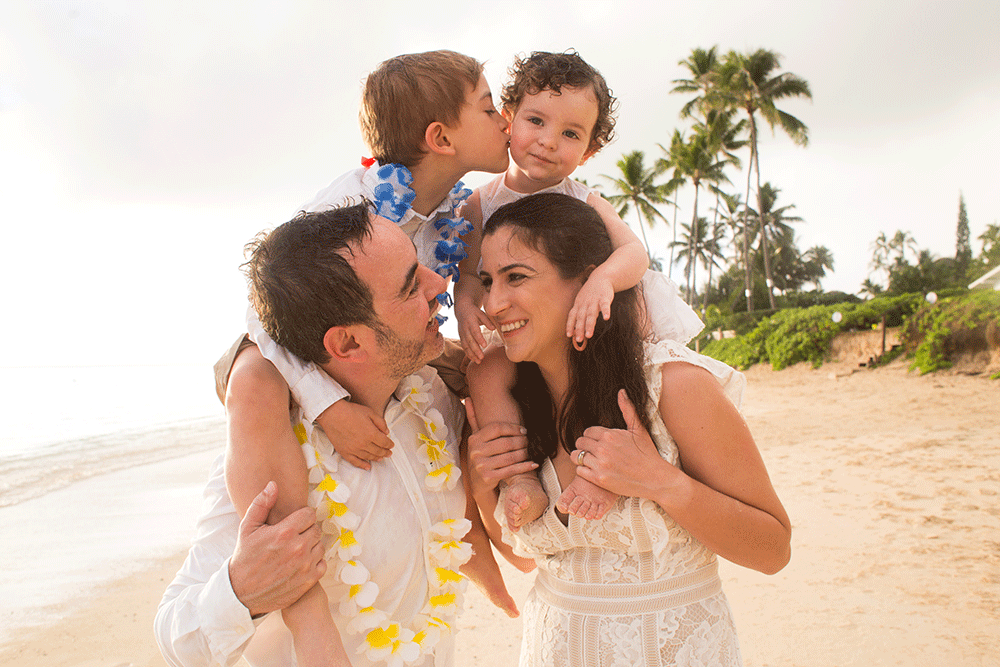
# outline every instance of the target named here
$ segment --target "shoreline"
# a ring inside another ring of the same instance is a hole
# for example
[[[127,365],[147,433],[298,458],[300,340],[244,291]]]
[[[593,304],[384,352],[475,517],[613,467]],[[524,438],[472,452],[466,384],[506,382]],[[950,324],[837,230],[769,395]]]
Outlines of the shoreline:
[[[793,521],[793,548],[790,566],[770,577],[720,561],[720,572],[734,613],[746,667],[889,665],[996,665],[995,647],[1000,644],[1000,413],[1000,382],[948,372],[918,376],[899,362],[873,371],[833,363],[814,370],[803,364],[778,372],[760,366],[749,369],[745,413],[777,490]],[[152,635],[152,620],[160,597],[182,561],[187,547],[146,560],[146,568],[97,587],[86,599],[54,605],[52,622],[0,642],[0,661],[31,667],[165,667]],[[460,617],[456,665],[514,666],[517,660],[521,620],[506,618],[470,586],[465,613]],[[199,496],[208,471],[193,468],[174,479],[178,495]],[[504,567],[510,591],[520,606],[534,578]],[[193,532],[195,516],[178,520]]]

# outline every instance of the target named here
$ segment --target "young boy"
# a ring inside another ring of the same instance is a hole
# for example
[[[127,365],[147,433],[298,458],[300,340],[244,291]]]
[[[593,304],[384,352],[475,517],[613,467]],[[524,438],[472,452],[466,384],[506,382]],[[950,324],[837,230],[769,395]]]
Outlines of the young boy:
[[[613,138],[615,100],[602,75],[574,52],[561,54],[537,52],[528,57],[516,59],[501,98],[503,115],[510,123],[510,165],[507,172],[474,192],[462,213],[474,226],[467,238],[470,253],[463,262],[454,300],[462,345],[470,359],[480,364],[469,368],[469,386],[480,424],[496,421],[519,422],[519,416],[514,401],[491,398],[507,391],[514,378],[512,365],[498,349],[484,357],[486,342],[480,326],[494,330],[494,325],[480,308],[483,290],[477,276],[481,226],[498,207],[528,195],[543,192],[559,192],[584,200],[602,214],[615,250],[606,262],[593,270],[578,295],[565,329],[579,350],[593,334],[598,314],[607,319],[615,292],[628,289],[642,280],[654,337],[690,340],[703,326],[695,313],[678,296],[675,285],[660,274],[647,271],[648,257],[643,245],[616,213],[612,206],[595,191],[568,177]],[[536,475],[527,473],[508,479],[504,513],[512,531],[541,515],[549,503]],[[588,519],[601,518],[618,497],[577,476],[557,501],[559,511]],[[481,400],[487,392],[492,400]]]
[[[349,200],[371,200],[378,214],[397,223],[416,244],[418,261],[444,276],[454,276],[464,252],[458,237],[466,230],[457,210],[467,195],[458,180],[469,171],[502,172],[508,164],[506,122],[497,112],[479,62],[448,50],[395,57],[381,64],[366,80],[360,117],[363,135],[375,159],[336,180],[305,208],[318,211]],[[278,483],[278,499],[268,521],[273,522],[306,505],[310,489],[303,452],[289,423],[289,389],[307,421],[317,421],[344,459],[367,471],[372,466],[364,459],[379,460],[389,455],[393,444],[382,416],[342,399],[348,394],[314,365],[302,362],[270,340],[251,308],[248,318],[249,332],[259,348],[236,346],[217,366],[217,384],[224,387],[230,428],[226,465],[227,486],[235,506],[242,516],[259,490],[272,480]],[[300,665],[324,664],[332,658],[317,629],[330,628],[330,612],[325,594],[318,585],[283,613],[286,623],[293,632]],[[467,515],[475,527],[466,539],[475,547],[476,557],[462,569],[502,608],[514,616],[516,609],[502,582],[473,502],[468,502]],[[340,444],[359,440],[366,444],[349,452]]]

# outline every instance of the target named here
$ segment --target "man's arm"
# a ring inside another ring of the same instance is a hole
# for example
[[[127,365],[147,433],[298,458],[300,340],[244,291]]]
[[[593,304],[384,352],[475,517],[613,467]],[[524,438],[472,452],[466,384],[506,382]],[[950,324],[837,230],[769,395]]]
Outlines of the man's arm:
[[[205,510],[198,523],[197,536],[182,567],[165,592],[154,620],[154,633],[164,659],[174,667],[230,666],[238,661],[255,632],[254,616],[286,607],[295,601],[323,575],[326,565],[314,514],[311,510],[293,513],[276,525],[269,526],[264,523],[277,497],[277,491],[271,483],[255,498],[242,523],[226,493],[222,457],[216,463],[205,491]]]

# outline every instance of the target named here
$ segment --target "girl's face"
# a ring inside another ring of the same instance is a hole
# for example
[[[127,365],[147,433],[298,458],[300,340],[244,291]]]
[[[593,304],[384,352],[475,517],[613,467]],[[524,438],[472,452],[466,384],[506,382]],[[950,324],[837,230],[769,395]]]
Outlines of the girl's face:
[[[482,240],[482,265],[480,276],[486,293],[483,304],[484,310],[493,321],[504,342],[506,354],[512,362],[533,361],[545,368],[547,360],[565,360],[570,340],[565,334],[568,314],[583,283],[583,278],[563,279],[545,254],[523,244],[513,233],[515,227],[505,226]]]
[[[594,153],[588,150],[598,115],[598,103],[590,87],[576,88],[563,86],[558,94],[550,90],[544,90],[534,95],[526,95],[514,113],[510,129],[510,153],[522,176],[532,183],[534,190],[555,185],[567,177]]]

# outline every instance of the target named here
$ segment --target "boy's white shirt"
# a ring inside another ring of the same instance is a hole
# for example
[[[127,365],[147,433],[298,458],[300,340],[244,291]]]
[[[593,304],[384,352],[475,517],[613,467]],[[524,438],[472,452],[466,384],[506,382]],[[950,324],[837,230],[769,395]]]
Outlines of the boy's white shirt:
[[[251,305],[247,312],[247,328],[249,336],[258,347],[262,355],[275,366],[287,383],[294,399],[301,409],[304,417],[311,422],[338,400],[350,397],[349,393],[313,363],[301,360],[271,339],[263,329],[256,312]],[[403,215],[398,224],[414,243],[420,264],[434,268],[438,263],[434,253],[441,236],[432,223],[439,218],[452,216],[453,208],[450,198],[445,198],[430,216],[423,216],[410,209]],[[301,209],[307,212],[315,212],[347,204],[359,204],[363,198],[373,202],[375,198],[364,178],[367,169],[362,167],[343,174],[322,190]]]

